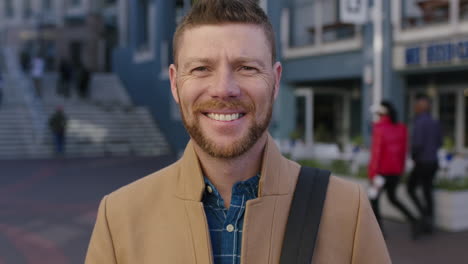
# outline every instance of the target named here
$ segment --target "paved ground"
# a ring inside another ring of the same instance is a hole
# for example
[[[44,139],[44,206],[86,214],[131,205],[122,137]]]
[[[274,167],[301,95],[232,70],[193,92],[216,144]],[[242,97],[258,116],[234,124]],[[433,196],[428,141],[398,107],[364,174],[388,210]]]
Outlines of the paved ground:
[[[83,159],[0,161],[0,264],[74,264],[83,263],[85,253],[94,222],[98,204],[103,195],[169,164],[174,159],[168,156],[159,158],[117,158]],[[403,264],[434,263],[468,263],[468,232],[460,233],[437,232],[434,236],[416,241],[409,240],[408,227],[401,223],[386,221],[386,225],[388,246],[394,263]]]

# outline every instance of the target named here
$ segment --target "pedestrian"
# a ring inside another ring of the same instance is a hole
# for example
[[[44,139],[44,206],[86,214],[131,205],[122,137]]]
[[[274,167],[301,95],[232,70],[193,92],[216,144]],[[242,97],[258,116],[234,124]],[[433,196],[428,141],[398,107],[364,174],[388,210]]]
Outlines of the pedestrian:
[[[303,263],[351,263],[391,263],[385,243],[365,193],[359,185],[327,174],[323,171],[306,168],[282,156],[268,130],[274,102],[279,92],[282,68],[281,63],[276,61],[274,32],[267,16],[255,0],[198,0],[177,28],[174,38],[174,63],[169,68],[172,95],[179,106],[183,122],[191,138],[181,159],[168,167],[105,196],[101,203],[85,263],[280,263]],[[304,230],[296,221],[308,225]],[[304,181],[315,180],[313,185]],[[318,244],[314,251],[315,237]]]
[[[29,52],[25,49],[23,49],[20,54],[20,63],[23,73],[28,74],[30,71],[31,61],[31,57]]]
[[[433,230],[434,216],[433,187],[433,183],[438,167],[438,158],[437,153],[442,144],[442,134],[439,122],[433,119],[430,113],[431,105],[429,97],[422,95],[416,99],[414,110],[416,114],[413,124],[411,143],[411,153],[414,163],[414,167],[409,177],[407,185],[407,191],[418,210],[424,224],[424,231],[430,234]],[[421,201],[416,192],[418,187],[422,187],[424,202]]]
[[[70,84],[72,76],[72,69],[70,64],[67,59],[63,59],[60,63],[59,68],[59,76],[57,88],[57,94],[63,96],[67,99],[70,95]]]
[[[3,80],[1,68],[0,69],[0,108],[1,108],[3,100]]]
[[[84,63],[83,64],[80,60],[77,65],[77,87],[79,96],[83,99],[85,99],[89,97],[89,85],[91,74],[91,73]]]
[[[65,152],[66,134],[67,122],[67,118],[63,110],[63,106],[58,106],[55,111],[49,119],[49,127],[53,135],[55,149],[55,153],[58,155],[63,155]]]
[[[371,154],[368,174],[371,185],[370,194],[371,204],[377,219],[382,230],[384,230],[380,212],[379,204],[380,196],[385,191],[391,204],[403,214],[409,222],[411,227],[411,235],[413,239],[417,239],[419,235],[419,228],[417,220],[402,202],[397,198],[397,188],[405,169],[408,135],[406,125],[397,122],[397,112],[392,104],[387,101],[383,101],[377,110],[378,120],[373,124],[372,137]]]
[[[43,58],[39,55],[38,55],[33,58],[31,68],[31,75],[33,82],[35,90],[36,96],[38,97],[42,97],[42,81],[44,72],[44,68],[45,66]]]

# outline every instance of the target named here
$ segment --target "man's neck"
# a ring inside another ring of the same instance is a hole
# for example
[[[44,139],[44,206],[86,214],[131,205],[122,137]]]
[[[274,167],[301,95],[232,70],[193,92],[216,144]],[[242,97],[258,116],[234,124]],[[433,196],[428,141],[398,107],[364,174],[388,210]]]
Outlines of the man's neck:
[[[215,158],[209,155],[194,143],[194,146],[205,176],[211,181],[218,191],[223,199],[225,207],[229,208],[232,192],[232,188],[237,182],[244,181],[258,174],[261,168],[263,152],[266,145],[268,136],[267,136],[266,132],[255,144],[252,148],[242,155],[232,159],[225,159]]]

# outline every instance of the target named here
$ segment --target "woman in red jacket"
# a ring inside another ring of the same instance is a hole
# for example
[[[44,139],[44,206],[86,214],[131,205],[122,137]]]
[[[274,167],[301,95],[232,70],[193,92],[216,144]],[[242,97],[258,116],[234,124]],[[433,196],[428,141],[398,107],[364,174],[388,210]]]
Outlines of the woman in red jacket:
[[[375,186],[380,184],[384,184],[371,201],[374,212],[383,231],[379,207],[379,196],[385,191],[391,204],[393,205],[404,214],[411,224],[411,233],[414,240],[418,235],[416,218],[410,212],[398,199],[396,195],[397,187],[404,171],[406,158],[408,137],[407,129],[405,125],[397,122],[397,114],[391,102],[383,101],[377,111],[379,118],[377,122],[373,124],[371,152],[371,157],[368,174],[371,184]]]

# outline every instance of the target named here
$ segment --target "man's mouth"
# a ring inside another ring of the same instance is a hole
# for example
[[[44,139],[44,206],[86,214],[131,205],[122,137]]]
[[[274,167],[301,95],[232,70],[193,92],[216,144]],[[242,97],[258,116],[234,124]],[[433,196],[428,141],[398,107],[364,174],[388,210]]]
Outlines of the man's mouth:
[[[215,113],[206,113],[205,115],[211,119],[214,120],[219,121],[223,121],[227,122],[236,120],[241,118],[246,114],[242,113],[223,114]]]

